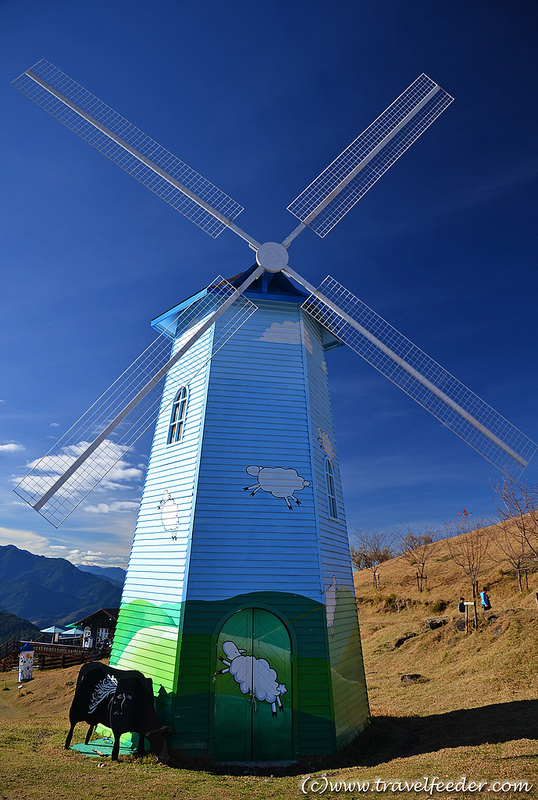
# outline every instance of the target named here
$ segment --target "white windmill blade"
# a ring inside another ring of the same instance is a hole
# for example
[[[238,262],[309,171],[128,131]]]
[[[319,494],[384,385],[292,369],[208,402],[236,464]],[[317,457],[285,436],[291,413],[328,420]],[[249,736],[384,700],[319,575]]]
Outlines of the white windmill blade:
[[[13,85],[97,149],[161,197],[214,238],[228,227],[248,242],[256,250],[259,244],[232,222],[244,208],[223,192],[49,62],[44,59],[13,81]]]
[[[183,385],[188,384],[210,359],[247,320],[257,307],[241,293],[264,271],[259,266],[237,290],[220,276],[207,288],[185,303],[174,320],[173,328],[160,335],[54,446],[45,456],[32,465],[32,469],[20,482],[14,491],[57,528],[86,496],[113,468],[142,434],[154,421],[159,411],[161,396],[160,382],[172,367],[179,361],[222,315],[228,312],[212,346],[211,354],[202,365],[196,357],[185,357],[178,380]],[[170,354],[170,340],[175,338],[178,331],[184,331],[183,335],[176,339]]]
[[[291,269],[284,271],[312,292],[302,306],[314,318],[350,347],[499,469],[516,476],[527,466],[537,449],[536,444],[376,313],[329,275],[317,290]]]
[[[288,210],[302,222],[282,244],[286,247],[307,225],[320,236],[324,237],[338,222],[450,104],[454,99],[427,75],[422,74],[360,135],[288,206]]]

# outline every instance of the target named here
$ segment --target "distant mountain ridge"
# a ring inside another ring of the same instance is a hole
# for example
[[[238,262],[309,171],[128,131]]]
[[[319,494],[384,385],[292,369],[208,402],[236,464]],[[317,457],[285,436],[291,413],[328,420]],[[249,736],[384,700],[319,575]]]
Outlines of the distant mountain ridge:
[[[15,637],[21,640],[29,640],[33,639],[40,634],[40,629],[29,621],[7,611],[0,606],[0,644]]]
[[[119,607],[122,590],[108,579],[79,569],[65,559],[39,556],[11,545],[0,546],[0,605],[7,611],[31,622],[41,628],[54,624],[60,625],[75,621],[102,607]]]
[[[100,577],[108,580],[120,588],[122,588],[126,577],[126,571],[118,567],[102,567],[95,565],[78,565],[78,569],[84,572],[88,572]]]

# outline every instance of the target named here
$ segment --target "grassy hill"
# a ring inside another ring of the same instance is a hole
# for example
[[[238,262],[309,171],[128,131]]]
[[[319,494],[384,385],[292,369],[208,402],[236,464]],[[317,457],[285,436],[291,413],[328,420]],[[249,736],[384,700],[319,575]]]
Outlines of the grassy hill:
[[[184,800],[256,800],[268,798],[287,800],[313,796],[311,780],[318,781],[318,794],[324,781],[369,783],[369,792],[325,789],[324,797],[429,797],[462,800],[499,796],[506,800],[525,800],[538,796],[538,684],[536,667],[538,647],[538,609],[533,593],[538,590],[538,575],[530,576],[529,591],[520,596],[514,576],[502,574],[492,558],[487,560],[482,582],[490,585],[492,612],[481,616],[479,629],[468,634],[456,628],[458,596],[470,593],[448,556],[446,545],[442,545],[428,569],[428,591],[419,593],[412,568],[399,557],[381,566],[381,590],[373,590],[370,573],[356,573],[356,581],[366,670],[373,724],[359,739],[336,758],[307,757],[291,768],[270,767],[263,769],[187,762],[181,753],[173,753],[172,768],[158,764],[151,754],[141,759],[123,755],[115,765],[105,758],[88,758],[62,747],[68,727],[67,712],[79,668],[40,673],[18,694],[15,673],[6,675],[6,691],[0,691],[0,796],[6,800],[40,800],[44,797],[115,800],[119,797],[135,797],[139,800],[159,800],[163,797],[180,797]],[[376,781],[419,781],[436,775],[445,780],[499,781],[502,791],[446,791],[375,790]],[[439,600],[449,603],[445,610],[446,624],[432,631],[426,624]],[[512,790],[509,785],[522,780],[535,785],[529,792]],[[402,683],[401,674],[420,673],[423,679],[408,685]],[[76,729],[74,741],[83,741],[86,729],[82,724]],[[407,634],[416,634],[397,645]]]
[[[464,596],[466,600],[472,600],[470,581],[451,557],[447,540],[442,540],[434,544],[434,555],[427,563],[427,590],[419,592],[415,575],[415,568],[408,563],[402,555],[380,565],[380,590],[374,589],[370,570],[362,570],[354,574],[359,611],[369,607],[377,612],[390,611],[392,606],[405,604],[408,617],[414,607],[416,615],[432,613],[432,606],[439,603],[446,604],[445,614],[456,614],[459,597]],[[520,594],[515,573],[507,564],[501,564],[502,554],[498,541],[500,532],[494,527],[486,528],[490,542],[478,579],[479,587],[487,586],[492,606],[492,612],[505,610],[514,607],[537,613],[538,570],[529,574],[529,589]],[[453,537],[454,542],[461,537]]]
[[[414,568],[401,556],[380,565],[380,589],[373,588],[372,574],[365,569],[354,574],[371,705],[381,714],[393,714],[396,706],[400,713],[422,716],[426,713],[443,714],[455,709],[481,708],[486,703],[496,704],[532,700],[538,696],[538,673],[536,669],[538,648],[538,606],[536,600],[538,573],[529,574],[529,589],[519,593],[516,576],[505,566],[499,566],[500,553],[495,531],[490,529],[491,541],[479,579],[480,588],[487,586],[492,606],[489,612],[478,611],[479,627],[467,633],[460,629],[464,615],[457,610],[459,596],[472,600],[470,582],[451,558],[446,539],[436,544],[435,554],[427,566],[428,590],[418,591]],[[401,685],[402,674],[422,674],[423,680],[412,686]],[[434,629],[429,628],[427,619],[444,616],[446,624]]]

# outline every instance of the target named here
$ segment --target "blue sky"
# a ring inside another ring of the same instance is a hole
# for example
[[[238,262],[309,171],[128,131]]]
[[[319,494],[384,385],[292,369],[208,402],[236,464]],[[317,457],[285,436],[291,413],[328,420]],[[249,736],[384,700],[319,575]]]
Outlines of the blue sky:
[[[14,483],[153,339],[150,320],[220,275],[231,276],[252,264],[252,252],[228,230],[215,241],[13,88],[10,81],[45,57],[246,207],[237,223],[260,241],[281,241],[296,225],[285,206],[423,71],[456,98],[452,105],[323,241],[307,230],[291,245],[291,265],[314,284],[331,274],[530,437],[538,439],[536,331],[538,280],[536,265],[538,10],[534,2],[398,0],[227,2],[153,0],[151,5],[124,0],[71,3],[58,0],[1,0],[0,5],[1,198],[0,477],[0,542],[82,563],[126,565],[151,438],[141,438],[111,482],[90,496],[57,531],[11,492]],[[347,348],[340,348],[327,359],[349,528],[439,525],[464,507],[479,515],[493,516],[495,469]],[[524,474],[533,484],[538,478],[538,458]]]

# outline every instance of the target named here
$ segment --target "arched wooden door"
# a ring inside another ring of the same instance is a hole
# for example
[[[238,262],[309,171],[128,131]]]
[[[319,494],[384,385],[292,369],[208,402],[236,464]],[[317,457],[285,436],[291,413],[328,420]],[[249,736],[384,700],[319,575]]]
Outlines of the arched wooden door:
[[[247,761],[288,760],[293,758],[292,723],[292,698],[291,641],[288,631],[280,619],[266,609],[248,608],[237,612],[225,622],[218,636],[215,690],[215,759],[221,761]]]

